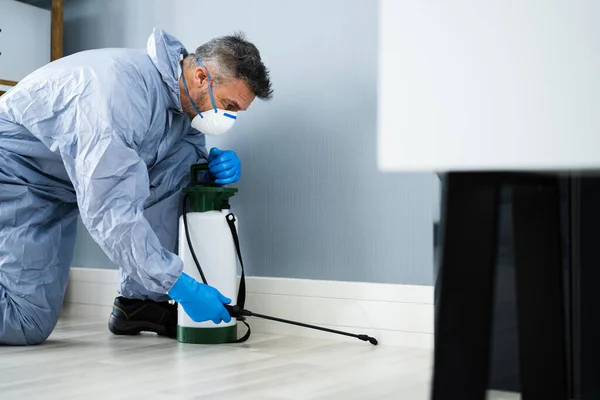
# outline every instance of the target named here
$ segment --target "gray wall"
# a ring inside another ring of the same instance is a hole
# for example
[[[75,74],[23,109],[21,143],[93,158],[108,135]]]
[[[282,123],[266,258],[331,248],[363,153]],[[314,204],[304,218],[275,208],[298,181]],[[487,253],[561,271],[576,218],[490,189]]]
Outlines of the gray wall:
[[[437,177],[432,174],[381,174],[376,168],[376,143],[377,3],[371,0],[308,0],[297,2],[275,0],[215,2],[142,0],[79,0],[68,2],[65,14],[65,47],[67,53],[102,47],[144,47],[153,26],[159,26],[178,37],[190,50],[211,37],[243,30],[259,48],[272,74],[276,96],[269,103],[257,102],[239,118],[233,132],[218,140],[210,140],[208,145],[235,149],[243,162],[243,178],[239,185],[240,193],[232,202],[241,221],[241,240],[250,275],[264,276],[431,285],[433,281],[433,223],[438,214],[439,190]],[[74,266],[113,267],[84,230],[80,228]]]

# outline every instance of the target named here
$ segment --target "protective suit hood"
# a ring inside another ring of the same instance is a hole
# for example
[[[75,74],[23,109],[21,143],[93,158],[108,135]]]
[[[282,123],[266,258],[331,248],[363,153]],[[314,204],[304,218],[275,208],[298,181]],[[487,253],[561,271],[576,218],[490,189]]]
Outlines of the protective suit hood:
[[[150,58],[162,77],[168,91],[169,107],[182,111],[180,99],[179,80],[180,62],[182,57],[188,56],[188,52],[184,46],[179,40],[162,29],[155,27],[147,42],[147,53]]]

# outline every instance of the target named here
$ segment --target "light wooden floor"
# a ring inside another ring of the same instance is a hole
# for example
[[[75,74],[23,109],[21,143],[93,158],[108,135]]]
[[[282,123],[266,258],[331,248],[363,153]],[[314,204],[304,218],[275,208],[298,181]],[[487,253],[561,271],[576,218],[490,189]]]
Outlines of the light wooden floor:
[[[5,399],[217,399],[268,400],[403,399],[415,400],[428,399],[432,352],[426,350],[381,346],[375,347],[358,341],[354,343],[256,334],[245,344],[214,346],[184,345],[170,339],[148,334],[136,337],[115,337],[106,329],[106,320],[63,319],[48,341],[44,345],[27,347],[0,347],[0,398]],[[498,400],[518,400],[518,395],[494,393],[487,398]]]

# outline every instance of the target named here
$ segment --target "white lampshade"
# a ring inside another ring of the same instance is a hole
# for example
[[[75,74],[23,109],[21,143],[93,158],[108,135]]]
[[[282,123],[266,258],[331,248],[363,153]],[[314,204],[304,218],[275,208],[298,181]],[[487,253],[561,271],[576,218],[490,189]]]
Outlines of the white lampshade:
[[[380,0],[378,102],[378,164],[382,171],[440,171],[593,169],[600,167],[600,0]]]

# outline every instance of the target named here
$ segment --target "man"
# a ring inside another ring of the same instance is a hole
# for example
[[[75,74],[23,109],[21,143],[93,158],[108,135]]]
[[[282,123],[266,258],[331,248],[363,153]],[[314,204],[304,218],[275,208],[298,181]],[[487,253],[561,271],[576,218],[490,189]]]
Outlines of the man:
[[[230,184],[240,179],[240,162],[235,152],[213,149],[207,154],[204,134],[222,134],[232,126],[238,111],[246,110],[255,98],[269,99],[272,93],[269,75],[255,46],[239,35],[213,39],[189,55],[179,40],[156,28],[149,38],[146,51],[122,49],[105,49],[82,52],[56,61],[37,70],[0,98],[0,344],[24,345],[42,343],[56,326],[67,282],[75,239],[77,214],[93,238],[120,269],[121,285],[109,323],[110,330],[116,334],[135,334],[146,330],[173,337],[176,329],[177,309],[168,300],[178,301],[194,321],[229,321],[230,317],[223,305],[230,301],[212,287],[200,283],[182,272],[182,261],[175,253],[178,215],[182,189],[187,183],[189,166],[207,160],[216,184]]]

